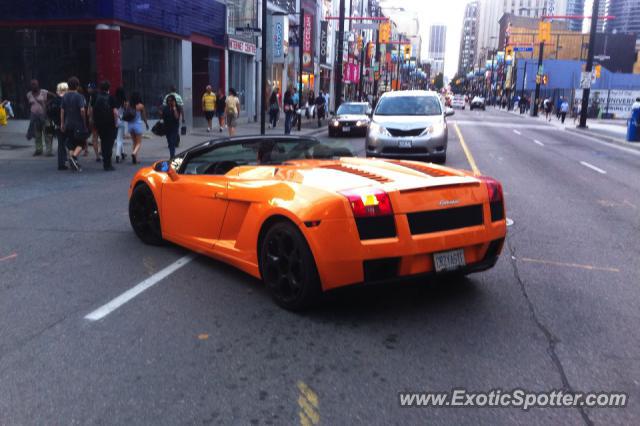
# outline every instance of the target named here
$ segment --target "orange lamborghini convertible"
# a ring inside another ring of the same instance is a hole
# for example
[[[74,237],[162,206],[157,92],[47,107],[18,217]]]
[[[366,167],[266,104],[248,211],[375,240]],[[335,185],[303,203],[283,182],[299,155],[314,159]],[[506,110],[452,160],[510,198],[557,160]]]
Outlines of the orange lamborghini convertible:
[[[169,241],[231,264],[264,281],[275,302],[286,309],[297,310],[308,306],[323,291],[354,284],[393,280],[423,274],[453,273],[462,275],[492,268],[501,252],[506,232],[505,213],[501,184],[494,179],[428,163],[396,160],[353,158],[343,149],[335,150],[313,138],[282,136],[228,138],[206,142],[181,153],[171,161],[161,161],[138,171],[131,182],[129,194],[129,217],[134,231],[144,243],[157,244]]]

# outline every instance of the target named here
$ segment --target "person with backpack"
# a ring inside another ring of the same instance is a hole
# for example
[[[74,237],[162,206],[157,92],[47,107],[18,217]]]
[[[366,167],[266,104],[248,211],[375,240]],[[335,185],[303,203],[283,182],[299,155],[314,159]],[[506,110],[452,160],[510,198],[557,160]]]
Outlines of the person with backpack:
[[[314,103],[315,105],[315,110],[318,122],[318,127],[321,127],[321,120],[324,119],[325,115],[325,99],[323,95],[322,91],[320,91]]]
[[[109,94],[110,86],[110,82],[105,80],[100,85],[100,91],[96,96],[95,104],[92,109],[93,113],[93,122],[101,141],[102,149],[102,156],[103,168],[106,172],[115,170],[111,163],[113,147],[117,132],[117,125],[119,120],[117,103],[114,97]]]
[[[60,112],[62,103],[62,99],[68,90],[68,84],[65,82],[60,82],[56,88],[56,96],[52,99],[51,99],[47,105],[47,115],[54,129],[54,133],[57,143],[58,170],[63,171],[69,169],[66,165],[67,159],[67,150],[65,144],[65,137],[61,130]]]

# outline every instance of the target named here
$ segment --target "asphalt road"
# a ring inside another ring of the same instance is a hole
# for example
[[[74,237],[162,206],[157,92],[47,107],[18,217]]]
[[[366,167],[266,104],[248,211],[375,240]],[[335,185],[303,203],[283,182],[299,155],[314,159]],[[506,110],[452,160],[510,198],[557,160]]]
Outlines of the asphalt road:
[[[457,125],[480,171],[503,181],[508,217],[513,220],[505,250],[495,268],[458,282],[435,281],[352,289],[331,295],[321,306],[306,314],[292,314],[274,306],[259,281],[214,260],[199,257],[97,322],[83,317],[187,254],[176,246],[145,247],[130,230],[127,213],[127,188],[135,166],[118,164],[116,173],[103,173],[95,162],[85,161],[82,175],[55,171],[55,159],[31,158],[25,150],[0,151],[0,424],[299,424],[304,405],[307,417],[322,424],[636,424],[640,415],[640,305],[640,187],[640,156],[560,130],[541,122],[490,109],[483,111],[459,111],[450,119],[448,166],[471,168],[454,129]],[[521,388],[532,391],[621,391],[629,394],[627,408],[418,408],[400,408],[398,391],[449,391],[456,388],[478,391]],[[165,146],[145,142],[145,163],[164,155]],[[342,138],[329,141],[363,152],[364,138]]]

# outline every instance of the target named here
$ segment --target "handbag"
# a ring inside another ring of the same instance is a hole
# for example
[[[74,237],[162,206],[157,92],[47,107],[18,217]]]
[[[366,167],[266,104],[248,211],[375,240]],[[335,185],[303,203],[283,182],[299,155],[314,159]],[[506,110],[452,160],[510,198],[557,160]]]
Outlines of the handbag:
[[[152,133],[158,136],[165,136],[166,132],[165,130],[164,123],[161,121],[157,121],[151,129]]]
[[[182,135],[186,135],[187,133],[187,129],[186,125],[182,125],[180,130],[180,134]]]

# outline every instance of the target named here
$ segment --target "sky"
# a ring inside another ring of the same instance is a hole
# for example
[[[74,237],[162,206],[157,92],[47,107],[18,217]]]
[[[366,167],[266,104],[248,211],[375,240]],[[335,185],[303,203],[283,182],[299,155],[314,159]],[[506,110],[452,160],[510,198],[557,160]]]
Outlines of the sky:
[[[445,76],[453,77],[457,71],[461,32],[465,6],[469,0],[380,0],[380,4],[384,7],[401,7],[405,9],[405,12],[392,11],[387,12],[392,18],[395,13],[407,14],[412,17],[414,16],[418,17],[422,42],[422,57],[426,58],[428,48],[429,26],[435,24],[442,24],[447,25],[445,57]]]

